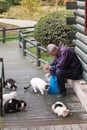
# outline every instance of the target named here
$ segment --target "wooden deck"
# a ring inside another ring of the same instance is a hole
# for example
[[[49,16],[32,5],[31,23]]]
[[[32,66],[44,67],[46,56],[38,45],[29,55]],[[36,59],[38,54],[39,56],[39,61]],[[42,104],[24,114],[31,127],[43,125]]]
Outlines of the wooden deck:
[[[24,127],[20,128],[1,128],[0,130],[87,130],[87,125],[85,124],[73,124],[71,125],[57,125],[53,126],[55,125],[51,126],[39,126],[35,127],[23,128]]]
[[[23,88],[29,84],[29,80],[33,77],[40,77],[44,79],[44,75],[43,71],[42,71],[37,68],[36,67],[34,63],[32,63],[24,57],[22,56],[21,51],[18,47],[18,43],[16,42],[13,43],[9,43],[4,45],[0,45],[0,57],[2,57],[4,58],[5,66],[5,75],[6,79],[8,78],[12,78],[16,80],[18,85],[17,95],[18,93],[17,99],[22,99],[26,100],[27,104],[28,111],[24,112],[20,112],[15,114],[6,114],[4,117],[0,118],[0,127],[4,129],[0,129],[2,130],[7,130],[10,128],[14,128],[14,130],[18,130],[20,129],[15,129],[15,127],[20,128],[22,128],[22,130],[30,130],[28,129],[35,130],[58,130],[56,129],[65,130],[87,130],[87,124],[86,126],[87,120],[87,115],[83,108],[82,107],[77,97],[71,88],[68,87],[67,90],[67,96],[64,98],[60,100],[57,97],[57,95],[42,95],[38,93],[36,94],[33,92],[31,88],[25,92]],[[72,114],[69,116],[65,118],[60,117],[58,118],[51,110],[51,105],[57,101],[61,101],[65,103],[70,110]],[[4,90],[4,93],[8,93],[9,92],[8,90]]]

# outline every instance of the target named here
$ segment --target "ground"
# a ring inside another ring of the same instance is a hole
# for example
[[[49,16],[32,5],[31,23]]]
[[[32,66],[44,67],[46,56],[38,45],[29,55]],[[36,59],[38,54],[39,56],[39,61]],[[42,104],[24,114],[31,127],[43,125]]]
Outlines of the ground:
[[[5,78],[12,78],[16,80],[18,85],[17,95],[17,99],[21,99],[26,100],[27,104],[27,109],[28,109],[25,113],[25,111],[14,114],[5,114],[0,120],[0,125],[1,127],[12,128],[18,127],[27,129],[28,127],[31,129],[41,129],[45,130],[48,129],[57,130],[55,129],[60,128],[63,130],[67,129],[71,130],[74,128],[78,128],[81,130],[84,126],[84,130],[85,130],[86,126],[87,125],[82,123],[87,123],[87,115],[85,111],[82,107],[79,100],[75,94],[72,88],[69,88],[68,84],[67,87],[67,95],[66,97],[62,99],[58,99],[57,96],[58,95],[42,95],[39,93],[35,94],[31,87],[29,90],[25,91],[24,92],[24,87],[28,85],[29,84],[29,80],[33,77],[40,77],[44,79],[44,72],[36,67],[35,64],[36,63],[31,63],[30,56],[29,58],[25,57],[22,56],[22,50],[17,46],[19,46],[17,41],[16,41],[13,43],[0,44],[0,57],[2,57],[4,58],[5,72]],[[66,105],[70,110],[71,115],[65,118],[59,117],[58,119],[57,115],[54,114],[51,109],[52,104],[56,102],[57,101],[61,101],[66,104]],[[4,93],[9,93],[9,90],[4,89]],[[84,125],[81,125],[78,124],[83,124]],[[74,124],[74,125],[72,125],[70,124]],[[77,124],[79,125],[75,125],[76,124]]]

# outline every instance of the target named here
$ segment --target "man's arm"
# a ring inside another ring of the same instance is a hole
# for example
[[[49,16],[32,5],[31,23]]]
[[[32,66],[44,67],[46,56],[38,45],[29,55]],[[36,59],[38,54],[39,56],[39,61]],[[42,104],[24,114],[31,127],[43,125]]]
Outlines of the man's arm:
[[[61,56],[59,59],[61,60],[58,60],[58,62],[56,66],[56,68],[64,69],[66,67],[66,63],[68,59],[68,51],[66,50],[67,51],[62,51]]]
[[[51,69],[51,70],[55,71],[53,70],[56,70],[56,65],[57,63],[55,59],[54,59],[52,63],[50,63]]]

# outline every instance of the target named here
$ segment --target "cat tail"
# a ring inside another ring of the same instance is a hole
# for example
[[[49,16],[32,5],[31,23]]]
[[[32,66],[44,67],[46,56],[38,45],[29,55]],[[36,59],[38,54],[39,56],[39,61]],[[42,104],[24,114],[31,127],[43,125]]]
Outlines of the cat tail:
[[[24,87],[24,89],[27,89],[31,87],[30,83],[28,87]]]

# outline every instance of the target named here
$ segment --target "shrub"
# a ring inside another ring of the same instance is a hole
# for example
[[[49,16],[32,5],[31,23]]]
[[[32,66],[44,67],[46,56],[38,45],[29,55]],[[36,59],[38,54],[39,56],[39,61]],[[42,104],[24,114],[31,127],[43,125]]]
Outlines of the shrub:
[[[21,4],[24,8],[28,9],[29,12],[33,12],[38,10],[38,4],[39,0],[21,0]]]
[[[65,18],[59,18],[58,13],[59,12],[54,12],[56,13],[52,13],[46,16],[41,18],[38,22],[35,28],[34,35],[35,39],[39,42],[40,42],[42,46],[47,46],[47,45],[52,43],[58,45],[58,44],[60,41],[64,43],[65,44],[70,45],[68,40],[66,38],[67,32],[71,30],[71,28],[67,25],[65,24],[64,19]]]
[[[0,13],[6,12],[7,11],[9,7],[8,2],[7,2],[4,0],[0,0]]]
[[[15,5],[19,5],[21,1],[22,0],[5,0],[8,2],[9,6]]]

